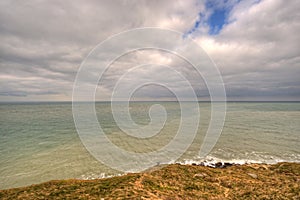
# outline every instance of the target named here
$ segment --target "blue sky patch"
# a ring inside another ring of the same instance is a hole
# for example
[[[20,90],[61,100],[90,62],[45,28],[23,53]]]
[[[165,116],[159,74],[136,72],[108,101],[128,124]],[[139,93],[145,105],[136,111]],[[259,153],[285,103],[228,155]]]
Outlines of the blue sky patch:
[[[207,22],[210,28],[209,34],[214,35],[214,34],[218,34],[223,27],[226,23],[227,13],[228,11],[225,9],[220,9],[218,10],[214,10],[213,14],[210,16]]]
[[[200,12],[198,18],[194,24],[193,28],[186,32],[183,36],[183,38],[187,37],[188,36],[197,30],[198,28],[201,24],[201,19],[205,16],[201,13]]]
[[[200,11],[198,18],[191,29],[184,34],[184,38],[185,37],[193,33],[203,24],[205,24],[209,26],[209,33],[210,35],[214,35],[219,34],[219,33],[227,22],[227,17],[233,6],[234,5],[230,6],[217,7],[214,1],[209,1],[209,0],[205,2],[206,12],[202,13]],[[205,20],[204,20],[206,15],[207,15],[206,11],[211,11],[211,13],[209,17]],[[238,0],[237,3],[239,2]]]

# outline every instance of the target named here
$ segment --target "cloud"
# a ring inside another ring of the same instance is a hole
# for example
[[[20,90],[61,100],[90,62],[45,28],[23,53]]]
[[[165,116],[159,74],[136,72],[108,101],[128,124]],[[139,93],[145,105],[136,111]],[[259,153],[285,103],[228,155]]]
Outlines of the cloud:
[[[300,16],[296,10],[300,8],[299,2],[294,2],[287,5],[284,1],[277,0],[273,1],[269,0],[265,0],[258,3],[251,1],[242,1],[233,8],[229,16],[231,23],[225,25],[218,35],[212,37],[208,36],[200,36],[195,38],[205,49],[218,65],[223,75],[224,80],[228,89],[228,96],[246,96],[250,97],[257,96],[263,100],[262,96],[269,96],[287,99],[292,96],[293,99],[299,99],[299,78],[300,70],[299,66],[300,52],[300,48],[298,44],[300,41],[300,36],[294,33],[300,32]],[[242,92],[243,89],[250,92]]]
[[[251,0],[207,1],[185,0],[171,1],[110,1],[106,0],[96,1],[91,0],[87,1],[19,1],[0,1],[0,101],[19,100],[71,100],[73,83],[78,69],[81,63],[91,50],[100,42],[112,35],[129,29],[141,27],[159,27],[173,29],[184,33],[195,40],[211,56],[218,66],[223,76],[229,99],[252,99],[263,100],[274,99],[299,100],[300,50],[299,46],[300,16],[297,12],[300,8],[300,3],[296,1],[288,3],[282,0],[267,0],[257,1]],[[120,59],[112,67],[103,78],[103,85],[98,88],[100,100],[102,96],[108,96],[120,75],[135,64],[148,60],[167,64],[179,70],[185,75],[189,77],[199,96],[207,96],[207,91],[203,82],[187,64],[165,53],[155,51],[147,52],[142,51]],[[139,92],[140,95],[165,97],[172,94],[161,92],[154,94],[159,90],[149,87]],[[152,67],[143,72],[137,79],[150,74],[165,75],[159,72],[158,68]],[[224,12],[220,22],[214,22],[210,21],[216,10]],[[211,32],[217,25],[217,31]],[[179,82],[177,88],[181,88]]]

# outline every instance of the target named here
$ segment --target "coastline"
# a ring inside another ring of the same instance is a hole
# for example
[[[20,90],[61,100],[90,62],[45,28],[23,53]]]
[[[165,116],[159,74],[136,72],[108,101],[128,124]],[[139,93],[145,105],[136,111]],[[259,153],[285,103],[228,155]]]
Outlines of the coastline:
[[[287,199],[300,199],[300,163],[283,162],[275,164],[245,164],[241,165],[237,164],[216,164],[216,168],[195,163],[189,165],[175,164],[171,164],[141,173],[130,173],[125,175],[102,179],[86,180],[71,179],[69,180],[55,180],[25,187],[0,190],[0,199],[72,199],[76,198],[83,199],[134,199],[138,198],[143,199],[224,199],[276,199],[280,198]]]

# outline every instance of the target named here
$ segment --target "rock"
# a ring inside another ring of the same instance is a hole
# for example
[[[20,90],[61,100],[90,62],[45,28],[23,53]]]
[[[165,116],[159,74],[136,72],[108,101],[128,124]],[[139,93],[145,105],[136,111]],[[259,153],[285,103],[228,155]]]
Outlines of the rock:
[[[265,164],[262,164],[261,167],[265,170],[269,170],[269,166]]]
[[[215,165],[216,168],[223,168],[222,165],[223,167],[223,163],[219,162],[218,161]]]
[[[257,179],[259,177],[255,174],[251,173],[247,173],[248,175],[255,179]]]
[[[223,163],[225,162],[215,162],[217,163],[210,162],[212,163],[208,162],[205,161],[200,163],[199,162],[198,166],[204,166],[214,168],[224,168],[229,167],[234,165],[238,165],[236,164],[227,162]]]
[[[229,167],[235,165],[232,163],[224,163],[225,168],[226,167]]]
[[[208,175],[204,173],[197,173],[199,174],[195,174],[194,177],[194,178],[201,177],[199,178],[205,177]]]
[[[260,169],[264,170],[268,170],[269,168],[267,164],[251,164],[250,167],[256,170]]]
[[[224,168],[229,167],[233,165],[232,163],[224,162],[226,163],[221,162],[217,162],[215,165],[215,168]]]

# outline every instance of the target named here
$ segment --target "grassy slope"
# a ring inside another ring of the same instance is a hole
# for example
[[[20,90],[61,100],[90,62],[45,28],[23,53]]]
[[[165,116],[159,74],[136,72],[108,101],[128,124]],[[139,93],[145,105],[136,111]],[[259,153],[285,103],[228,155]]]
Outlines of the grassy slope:
[[[182,165],[169,165],[161,169],[145,173],[133,174],[105,179],[93,180],[86,181],[80,180],[70,180],[52,181],[27,187],[5,190],[0,191],[0,199],[102,199],[169,199],[267,199],[300,199],[300,164],[290,163],[281,163],[274,165],[262,165],[257,164],[234,166],[223,169],[214,169],[202,166]]]

